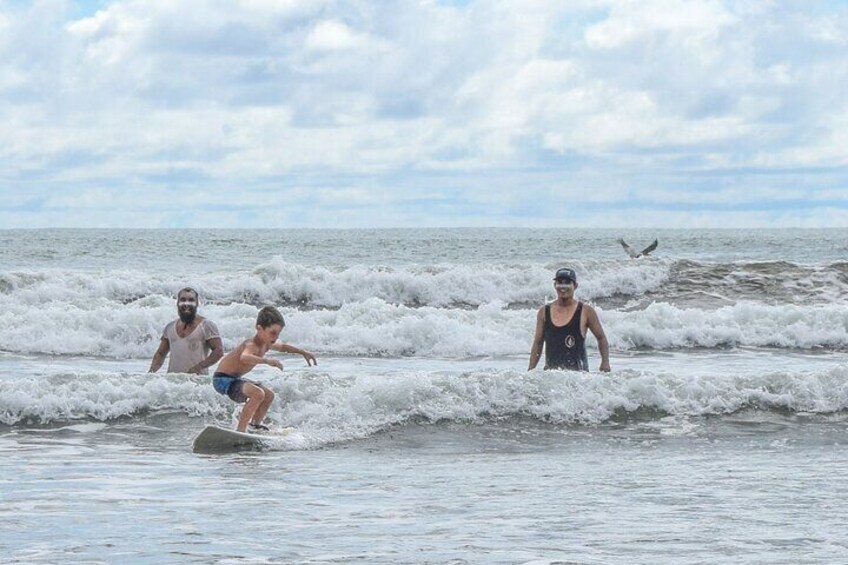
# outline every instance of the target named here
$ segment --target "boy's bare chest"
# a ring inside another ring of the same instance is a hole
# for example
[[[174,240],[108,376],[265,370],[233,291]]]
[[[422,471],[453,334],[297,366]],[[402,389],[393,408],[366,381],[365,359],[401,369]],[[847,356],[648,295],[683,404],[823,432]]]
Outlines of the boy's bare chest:
[[[248,341],[243,345],[243,351],[256,356],[262,357],[266,354],[270,347],[266,346],[258,345],[254,342]]]

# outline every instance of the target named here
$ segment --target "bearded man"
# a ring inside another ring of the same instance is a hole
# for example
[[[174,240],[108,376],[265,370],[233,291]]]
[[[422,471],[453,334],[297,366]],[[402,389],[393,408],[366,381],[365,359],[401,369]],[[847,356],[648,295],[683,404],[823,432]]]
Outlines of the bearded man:
[[[170,322],[163,331],[159,346],[151,362],[149,372],[157,372],[169,354],[168,372],[208,374],[207,368],[215,364],[223,355],[223,344],[217,326],[211,321],[197,314],[199,303],[199,294],[194,288],[187,287],[180,290],[177,295],[177,308],[179,319]]]

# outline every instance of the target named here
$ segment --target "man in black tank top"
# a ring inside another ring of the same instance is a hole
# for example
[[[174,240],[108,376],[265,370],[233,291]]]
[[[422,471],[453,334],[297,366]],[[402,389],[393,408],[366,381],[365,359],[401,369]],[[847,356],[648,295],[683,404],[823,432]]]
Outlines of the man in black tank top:
[[[601,357],[600,371],[606,372],[610,371],[608,343],[596,311],[590,305],[581,303],[573,297],[577,286],[576,274],[572,269],[562,268],[557,271],[554,280],[557,299],[553,302],[544,306],[538,311],[536,329],[530,355],[529,370],[535,369],[540,359],[543,347],[545,351],[545,369],[589,370],[585,344],[586,329],[590,330],[596,339]]]

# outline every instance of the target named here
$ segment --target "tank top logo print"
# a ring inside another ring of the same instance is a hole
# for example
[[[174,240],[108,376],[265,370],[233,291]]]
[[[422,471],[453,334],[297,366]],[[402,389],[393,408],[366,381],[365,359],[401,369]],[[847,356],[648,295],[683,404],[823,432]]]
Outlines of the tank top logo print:
[[[565,346],[570,349],[574,347],[575,345],[575,340],[574,336],[570,335],[569,335],[565,337],[564,342]]]

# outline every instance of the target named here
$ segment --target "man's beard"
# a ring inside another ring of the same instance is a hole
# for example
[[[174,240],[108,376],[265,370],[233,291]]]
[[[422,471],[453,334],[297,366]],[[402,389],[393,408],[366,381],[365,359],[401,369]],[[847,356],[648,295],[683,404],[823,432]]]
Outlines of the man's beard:
[[[185,310],[179,310],[178,313],[180,319],[183,323],[187,325],[191,324],[195,320],[196,314],[196,310],[192,309],[187,311]]]

